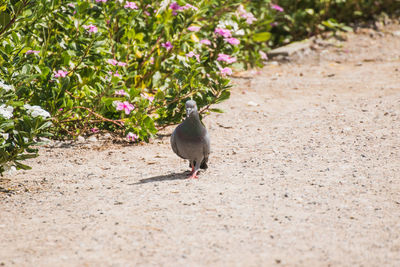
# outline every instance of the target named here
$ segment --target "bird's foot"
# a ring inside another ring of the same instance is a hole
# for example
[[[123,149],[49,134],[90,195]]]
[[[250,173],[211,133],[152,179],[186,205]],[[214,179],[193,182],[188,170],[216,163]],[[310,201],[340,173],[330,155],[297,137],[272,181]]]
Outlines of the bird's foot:
[[[198,171],[193,171],[189,177],[187,178],[190,179],[198,179],[197,172]]]

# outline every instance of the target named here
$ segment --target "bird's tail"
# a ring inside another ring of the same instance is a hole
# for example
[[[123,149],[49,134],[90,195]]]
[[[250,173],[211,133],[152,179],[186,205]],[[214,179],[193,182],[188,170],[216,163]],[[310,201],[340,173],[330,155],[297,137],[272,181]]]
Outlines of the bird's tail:
[[[204,158],[200,166],[201,169],[206,169],[208,168],[207,161],[208,163],[208,158]],[[193,164],[196,165],[196,161],[194,161]],[[189,167],[191,167],[191,165],[189,162]]]
[[[208,168],[207,161],[208,163],[208,158],[204,158],[200,166],[201,169],[207,169]]]

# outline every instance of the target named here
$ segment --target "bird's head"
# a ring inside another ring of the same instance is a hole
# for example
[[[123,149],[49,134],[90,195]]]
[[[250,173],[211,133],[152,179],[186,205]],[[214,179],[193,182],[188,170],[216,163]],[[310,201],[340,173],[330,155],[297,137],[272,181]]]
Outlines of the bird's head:
[[[186,111],[186,116],[189,117],[190,117],[192,113],[193,114],[197,113],[198,109],[197,111],[197,105],[195,101],[193,100],[188,100],[185,105]]]

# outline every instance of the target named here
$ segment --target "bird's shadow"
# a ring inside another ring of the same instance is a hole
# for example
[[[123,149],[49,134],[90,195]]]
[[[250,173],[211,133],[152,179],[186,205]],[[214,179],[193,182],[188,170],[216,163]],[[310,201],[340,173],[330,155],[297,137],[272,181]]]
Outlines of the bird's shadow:
[[[173,173],[166,175],[161,175],[148,178],[142,179],[135,183],[131,184],[132,185],[136,185],[154,182],[158,182],[176,180],[182,180],[187,179],[188,176],[190,172],[188,171],[183,171],[185,172],[177,173]]]

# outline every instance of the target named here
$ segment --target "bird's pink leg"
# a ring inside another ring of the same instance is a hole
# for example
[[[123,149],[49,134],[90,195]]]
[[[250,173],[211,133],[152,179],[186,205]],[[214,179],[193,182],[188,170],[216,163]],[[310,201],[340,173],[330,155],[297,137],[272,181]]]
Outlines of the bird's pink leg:
[[[194,166],[191,162],[192,171],[191,169],[190,175],[192,175],[194,172]]]

